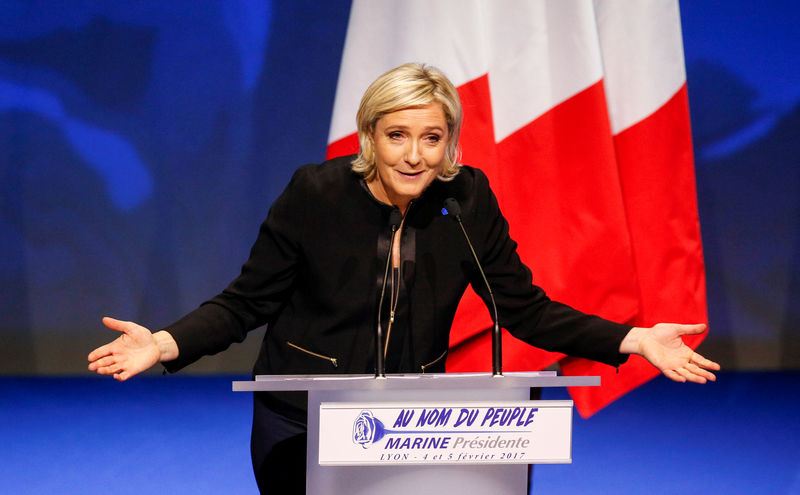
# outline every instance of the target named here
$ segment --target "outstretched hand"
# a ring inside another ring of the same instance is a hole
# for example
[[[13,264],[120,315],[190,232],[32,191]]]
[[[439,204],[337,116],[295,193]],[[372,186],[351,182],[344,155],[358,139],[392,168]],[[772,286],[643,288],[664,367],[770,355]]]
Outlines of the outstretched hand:
[[[88,356],[89,364],[88,369],[102,375],[112,375],[117,381],[123,381],[139,373],[148,369],[159,362],[177,357],[177,346],[171,336],[166,332],[162,331],[154,334],[148,329],[133,322],[117,320],[113,318],[105,317],[102,321],[105,326],[122,334],[115,340],[92,351]]]
[[[707,328],[705,324],[688,325],[661,323],[649,328],[633,328],[620,347],[620,351],[640,354],[669,378],[678,382],[686,382],[705,383],[709,380],[713,381],[717,378],[710,370],[720,370],[719,364],[703,357],[688,346],[682,341],[682,336],[703,333]]]

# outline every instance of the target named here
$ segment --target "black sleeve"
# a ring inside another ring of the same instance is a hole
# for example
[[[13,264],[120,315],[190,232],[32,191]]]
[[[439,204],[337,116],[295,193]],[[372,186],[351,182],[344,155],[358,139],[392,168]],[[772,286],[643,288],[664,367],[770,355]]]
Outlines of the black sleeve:
[[[249,258],[242,268],[241,273],[222,293],[205,302],[198,308],[166,328],[178,344],[179,356],[176,360],[164,363],[165,368],[171,372],[177,371],[205,355],[215,354],[228,348],[231,343],[243,341],[249,331],[269,322],[277,315],[291,290],[298,263],[302,256],[303,197],[304,169],[300,168],[294,175],[288,186],[271,207],[266,219],[261,225],[258,236],[251,250]]]
[[[516,251],[517,245],[509,236],[508,224],[500,211],[499,206],[486,177],[478,170],[475,181],[475,201],[471,219],[479,246],[477,250],[496,299],[500,325],[510,331],[512,335],[536,347],[617,366],[626,361],[628,356],[618,352],[619,345],[632,326],[615,323],[596,316],[585,314],[564,304],[551,300],[541,288],[533,284],[531,271],[521,261]],[[470,281],[473,287],[490,308],[491,304],[481,279]]]

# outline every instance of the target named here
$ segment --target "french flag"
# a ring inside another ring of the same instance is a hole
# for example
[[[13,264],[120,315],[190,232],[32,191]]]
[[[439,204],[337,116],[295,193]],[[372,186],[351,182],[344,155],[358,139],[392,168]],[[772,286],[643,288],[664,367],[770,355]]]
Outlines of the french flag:
[[[417,0],[402,2],[355,0],[351,11],[330,130],[328,153],[330,157],[358,151],[355,116],[363,90],[381,73],[407,62],[424,62],[442,69],[459,89],[464,111],[461,162],[479,167],[488,175],[523,261],[531,268],[535,281],[553,298],[583,311],[638,326],[650,326],[658,322],[707,323],[704,269],[697,206],[685,71],[677,0],[625,0],[437,1]],[[513,338],[504,338],[504,370],[539,370],[558,362],[565,375],[601,375],[603,386],[570,389],[579,413],[586,418],[630,390],[658,375],[658,371],[636,355],[618,370],[605,365],[536,349]],[[485,371],[491,369],[490,318],[483,302],[470,290],[461,301],[451,334],[447,371]],[[696,349],[704,335],[684,337],[688,345]]]

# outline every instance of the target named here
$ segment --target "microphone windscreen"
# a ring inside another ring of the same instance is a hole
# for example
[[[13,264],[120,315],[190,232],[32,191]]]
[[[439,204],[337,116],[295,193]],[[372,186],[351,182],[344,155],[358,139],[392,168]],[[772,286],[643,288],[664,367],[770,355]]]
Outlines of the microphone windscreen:
[[[456,199],[450,197],[445,200],[444,205],[443,214],[452,216],[456,218],[460,217],[461,213],[460,206]]]
[[[395,229],[399,228],[402,222],[402,215],[399,209],[395,207],[391,211],[389,218],[389,226]]]

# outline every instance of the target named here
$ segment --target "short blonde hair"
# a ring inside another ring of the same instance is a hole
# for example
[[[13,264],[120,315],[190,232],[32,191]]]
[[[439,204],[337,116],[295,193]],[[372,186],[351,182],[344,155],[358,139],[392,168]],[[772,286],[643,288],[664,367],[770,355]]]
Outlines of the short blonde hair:
[[[378,77],[368,88],[363,96],[356,116],[360,148],[358,156],[352,163],[352,170],[363,175],[367,181],[374,179],[377,170],[372,138],[378,120],[385,115],[402,109],[427,105],[434,102],[440,103],[443,109],[448,130],[448,138],[443,165],[437,178],[446,181],[450,180],[458,174],[461,165],[457,162],[458,154],[458,142],[462,121],[462,109],[457,90],[445,75],[437,68],[423,64],[407,63],[391,70]]]

